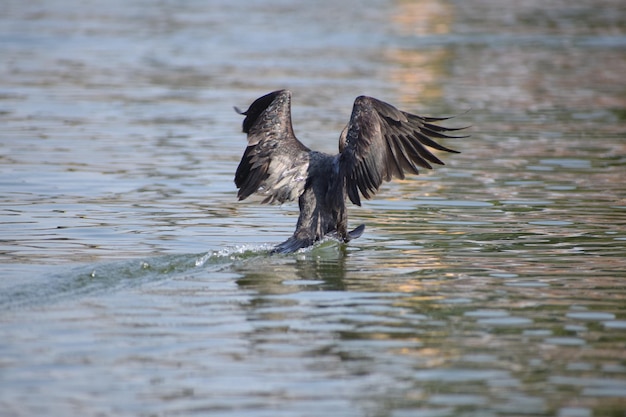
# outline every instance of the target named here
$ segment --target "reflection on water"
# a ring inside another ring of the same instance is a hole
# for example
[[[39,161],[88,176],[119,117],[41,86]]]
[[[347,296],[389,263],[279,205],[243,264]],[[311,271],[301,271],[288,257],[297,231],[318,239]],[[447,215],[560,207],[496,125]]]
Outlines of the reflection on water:
[[[425,103],[438,101],[443,94],[441,80],[441,75],[450,59],[453,51],[449,46],[439,44],[423,45],[419,48],[414,48],[411,44],[415,42],[423,42],[429,39],[440,37],[444,38],[450,34],[454,20],[455,9],[451,3],[428,0],[413,2],[398,2],[391,19],[394,26],[404,40],[396,47],[387,48],[384,55],[395,64],[390,69],[390,79],[398,88],[398,105],[402,107],[417,108]],[[454,112],[459,113],[459,108],[455,108]]]
[[[462,1],[273,2],[215,2],[110,3],[9,2],[1,18],[0,165],[0,416],[52,415],[485,416],[534,415],[566,417],[623,415],[626,408],[626,287],[623,282],[626,265],[626,117],[624,10],[618,0],[494,2],[490,0]],[[296,98],[293,113],[298,136],[309,146],[333,153],[355,96],[369,94],[421,113],[459,115],[452,123],[472,125],[471,137],[446,143],[463,153],[445,159],[447,166],[383,186],[377,198],[351,210],[352,224],[366,223],[365,235],[345,246],[329,241],[294,256],[267,256],[267,249],[291,233],[298,213],[296,206],[264,207],[253,201],[237,202],[232,177],[245,143],[233,105],[244,107],[254,98],[275,88],[291,88]]]

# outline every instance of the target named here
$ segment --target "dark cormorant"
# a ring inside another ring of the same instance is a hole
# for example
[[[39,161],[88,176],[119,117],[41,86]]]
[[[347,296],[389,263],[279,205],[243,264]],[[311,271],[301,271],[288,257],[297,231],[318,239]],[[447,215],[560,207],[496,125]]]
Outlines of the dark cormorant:
[[[244,113],[235,107],[238,113],[246,116],[243,122],[243,132],[247,134],[248,144],[236,172],[235,179],[240,201],[255,193],[265,196],[263,203],[282,203],[298,199],[300,212],[294,235],[275,247],[273,252],[290,253],[311,245],[329,234],[345,242],[361,236],[365,226],[361,225],[351,231],[347,231],[347,217],[346,196],[354,204],[361,205],[360,197],[371,198],[383,182],[405,177],[404,172],[418,174],[418,167],[432,169],[431,163],[444,165],[426,146],[442,151],[459,153],[435,142],[432,138],[452,138],[443,133],[460,129],[447,128],[431,123],[449,119],[420,116],[401,111],[389,104],[371,97],[361,96],[356,98],[349,123],[342,131],[339,140],[339,154],[331,155],[309,149],[296,138],[291,123],[291,91],[279,90],[260,97]]]

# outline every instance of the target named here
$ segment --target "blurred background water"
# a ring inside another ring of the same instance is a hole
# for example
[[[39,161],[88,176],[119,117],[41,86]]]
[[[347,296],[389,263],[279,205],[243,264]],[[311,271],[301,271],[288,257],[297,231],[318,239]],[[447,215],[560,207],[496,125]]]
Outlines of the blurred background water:
[[[622,0],[510,0],[222,1],[25,1],[7,0],[0,7],[0,416],[321,416],[624,416],[626,408],[626,12]],[[376,198],[350,210],[351,225],[367,224],[364,236],[346,246],[331,241],[293,256],[267,256],[266,249],[290,236],[297,218],[297,206],[261,206],[258,200],[238,202],[232,177],[246,143],[233,104],[244,108],[259,96],[280,87],[292,89],[295,132],[307,146],[333,153],[355,97],[365,93],[422,115],[458,115],[452,125],[472,125],[471,138],[446,141],[460,155],[442,155],[447,166],[383,186]]]

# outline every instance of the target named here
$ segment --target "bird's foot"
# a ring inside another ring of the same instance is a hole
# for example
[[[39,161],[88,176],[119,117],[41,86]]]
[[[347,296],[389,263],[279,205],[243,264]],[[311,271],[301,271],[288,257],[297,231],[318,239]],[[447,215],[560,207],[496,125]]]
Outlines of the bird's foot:
[[[299,238],[292,236],[284,242],[275,246],[270,253],[273,254],[287,254],[296,252],[300,249],[305,248],[311,246],[315,243],[313,239],[307,238]]]
[[[334,231],[326,235],[327,237],[331,237],[338,240],[342,241],[346,243],[361,236],[365,228],[365,224],[361,224],[353,230],[346,233],[345,231],[343,232]]]
[[[365,226],[366,225],[362,224],[360,225],[348,233],[348,235],[349,239],[345,240],[347,241],[358,238],[363,234],[365,227]]]
[[[294,253],[300,249],[312,246],[316,241],[315,239],[307,237],[303,238],[299,238],[294,235],[285,241],[273,248],[270,253],[273,254],[279,253],[284,254]],[[341,240],[346,243],[361,236],[365,228],[363,223],[342,237],[338,236],[338,233],[335,231],[327,235],[328,236]]]

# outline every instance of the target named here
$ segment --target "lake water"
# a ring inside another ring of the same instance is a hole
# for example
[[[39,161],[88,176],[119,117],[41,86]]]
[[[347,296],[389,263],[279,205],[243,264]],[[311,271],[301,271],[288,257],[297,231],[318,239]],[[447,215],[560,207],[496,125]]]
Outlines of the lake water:
[[[0,9],[0,416],[527,416],[589,417],[626,415],[626,11],[622,0],[304,1],[27,1],[8,0]],[[234,105],[244,108],[260,95],[279,88],[292,89],[295,132],[307,146],[333,153],[355,97],[365,93],[422,115],[457,115],[451,126],[471,125],[471,137],[444,142],[463,153],[443,156],[447,166],[384,185],[376,198],[350,210],[351,226],[366,223],[364,236],[344,246],[330,240],[293,256],[268,256],[267,249],[291,235],[297,219],[296,205],[262,206],[255,198],[238,203],[232,177],[246,143]]]

